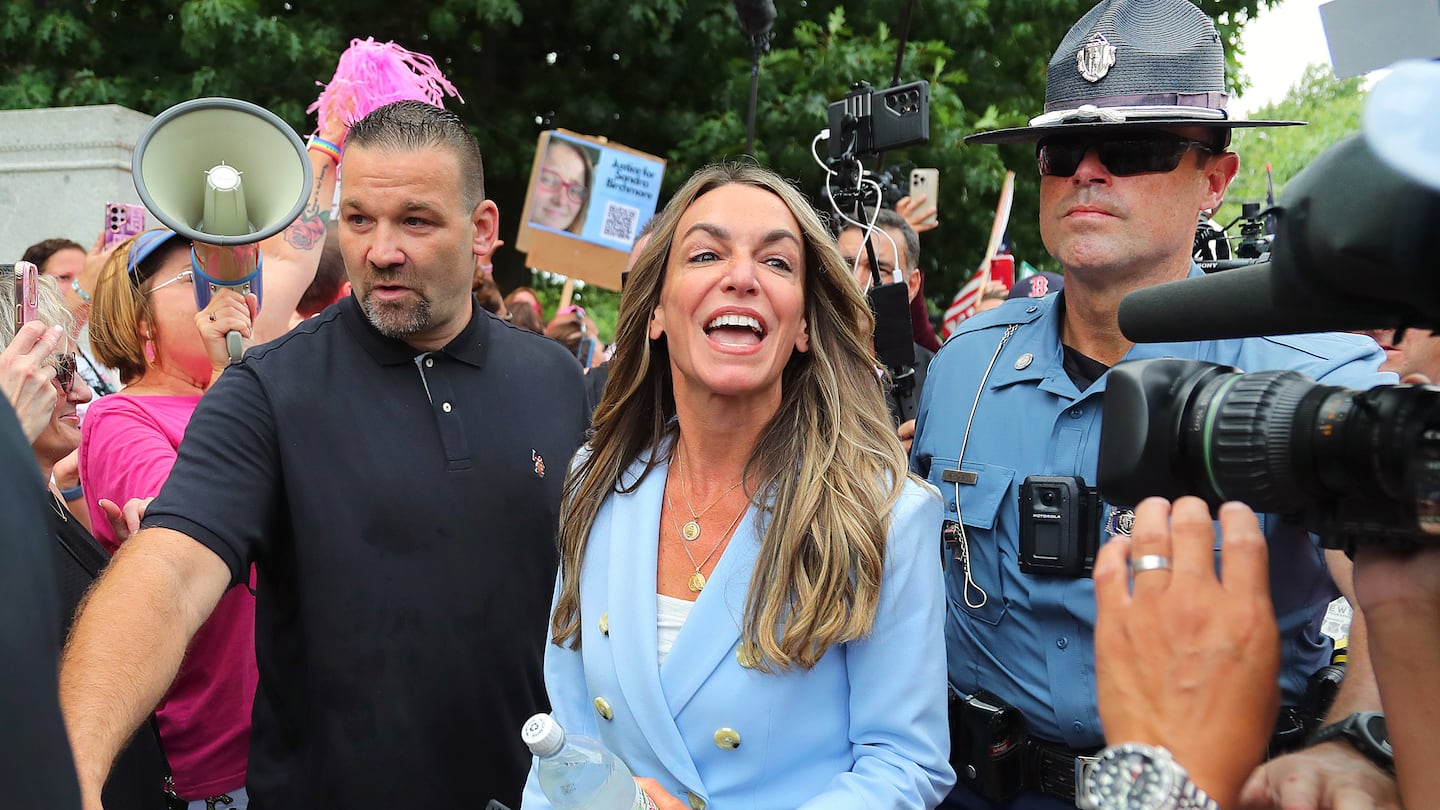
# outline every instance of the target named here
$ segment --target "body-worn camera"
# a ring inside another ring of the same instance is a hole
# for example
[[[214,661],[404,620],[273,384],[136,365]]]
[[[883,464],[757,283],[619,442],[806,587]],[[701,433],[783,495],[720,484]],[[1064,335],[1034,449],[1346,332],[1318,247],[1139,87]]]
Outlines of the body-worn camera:
[[[1019,488],[1019,567],[1024,573],[1055,576],[1082,577],[1090,574],[1099,540],[1099,497],[1081,478],[1070,476],[1027,476]]]
[[[1134,503],[1152,494],[1172,499],[1188,494],[1201,497],[1214,507],[1227,500],[1240,500],[1258,511],[1297,515],[1330,548],[1350,548],[1357,540],[1404,548],[1440,536],[1440,389],[1433,386],[1386,386],[1364,391],[1321,385],[1294,371],[1275,371],[1241,374],[1235,368],[1202,362],[1167,358],[1123,363],[1112,369],[1108,378],[1098,473],[1100,492],[1109,503]]]

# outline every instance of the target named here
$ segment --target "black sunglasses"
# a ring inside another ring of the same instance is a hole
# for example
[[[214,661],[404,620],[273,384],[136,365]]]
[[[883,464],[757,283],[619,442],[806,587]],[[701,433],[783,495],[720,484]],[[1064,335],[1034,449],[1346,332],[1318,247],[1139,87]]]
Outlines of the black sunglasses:
[[[1146,173],[1174,171],[1187,152],[1196,148],[1212,154],[1215,150],[1211,144],[1164,134],[1155,134],[1118,138],[1104,138],[1076,136],[1058,136],[1042,139],[1037,145],[1036,153],[1039,172],[1042,176],[1065,177],[1073,176],[1089,150],[1094,149],[1102,165],[1114,176],[1128,176]]]
[[[55,381],[64,394],[68,394],[72,392],[77,371],[77,362],[75,353],[59,354],[53,356],[56,371]]]

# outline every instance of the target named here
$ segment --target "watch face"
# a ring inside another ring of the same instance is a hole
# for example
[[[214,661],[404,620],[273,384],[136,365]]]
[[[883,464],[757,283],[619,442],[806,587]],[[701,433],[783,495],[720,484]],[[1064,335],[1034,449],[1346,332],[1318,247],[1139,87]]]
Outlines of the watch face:
[[[1149,810],[1162,807],[1176,795],[1177,773],[1166,764],[1156,762],[1146,753],[1133,750],[1118,750],[1098,763],[1089,780],[1089,791],[1096,806],[1116,810]]]
[[[1386,754],[1393,756],[1384,715],[1379,713],[1371,713],[1363,717],[1364,728],[1374,745]]]

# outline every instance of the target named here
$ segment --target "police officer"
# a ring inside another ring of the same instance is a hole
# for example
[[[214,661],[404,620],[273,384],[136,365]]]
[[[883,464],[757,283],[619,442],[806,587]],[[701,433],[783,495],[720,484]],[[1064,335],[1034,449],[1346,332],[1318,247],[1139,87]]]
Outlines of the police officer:
[[[1128,528],[1133,512],[1099,501],[1093,490],[1107,370],[1121,360],[1172,356],[1232,365],[1248,371],[1294,368],[1326,384],[1365,388],[1395,380],[1376,371],[1383,358],[1372,341],[1355,335],[1311,335],[1133,346],[1120,332],[1116,314],[1121,299],[1133,290],[1200,273],[1190,256],[1198,213],[1219,206],[1240,160],[1226,149],[1232,128],[1294,123],[1232,120],[1225,108],[1223,48],[1211,20],[1188,0],[1104,0],[1081,19],[1060,44],[1049,65],[1045,112],[1025,127],[982,133],[966,140],[982,143],[1036,142],[1041,233],[1047,249],[1065,269],[1064,291],[1041,298],[1020,298],[967,320],[933,359],[917,422],[912,467],[942,491],[948,511],[940,531],[946,547],[950,604],[946,627],[952,702],[952,759],[961,782],[943,807],[1044,809],[1073,806],[1076,768],[1104,742],[1096,710],[1093,635],[1095,603],[1089,567],[1096,543]],[[1319,631],[1327,603],[1349,587],[1350,566],[1341,554],[1327,558],[1306,532],[1273,516],[1261,516],[1273,566],[1271,584],[1281,636],[1280,687],[1287,707],[1300,703],[1308,675],[1327,663],[1331,644]],[[1333,807],[1349,791],[1379,806],[1394,799],[1394,781],[1359,753],[1336,741],[1273,760],[1251,777],[1244,799],[1258,805]],[[1331,719],[1378,706],[1366,661],[1352,659],[1351,674],[1332,710]],[[1357,618],[1351,648],[1363,659],[1364,618]]]

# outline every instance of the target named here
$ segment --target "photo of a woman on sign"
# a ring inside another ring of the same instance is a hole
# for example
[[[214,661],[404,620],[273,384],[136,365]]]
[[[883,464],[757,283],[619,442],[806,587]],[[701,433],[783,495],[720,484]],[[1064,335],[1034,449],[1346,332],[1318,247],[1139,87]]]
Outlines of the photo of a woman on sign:
[[[582,229],[594,176],[595,158],[588,149],[574,142],[551,137],[538,174],[533,192],[530,219],[532,223],[557,230],[578,234]]]

